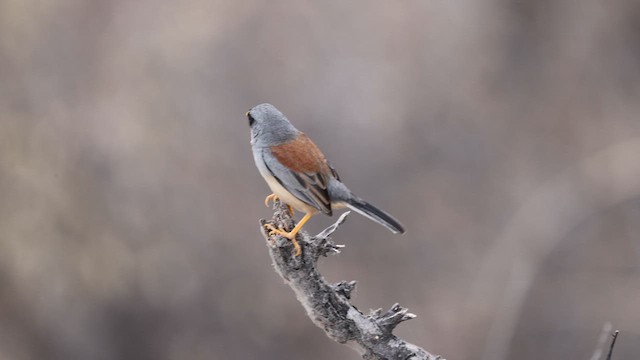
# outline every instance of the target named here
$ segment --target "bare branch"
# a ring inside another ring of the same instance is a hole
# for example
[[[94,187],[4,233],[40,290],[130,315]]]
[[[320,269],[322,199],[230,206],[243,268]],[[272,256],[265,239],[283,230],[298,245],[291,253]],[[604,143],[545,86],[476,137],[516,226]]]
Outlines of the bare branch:
[[[612,329],[612,323],[607,321],[603,326],[597,344],[596,348],[590,360],[601,360],[603,352],[606,344],[607,338],[610,333]]]
[[[613,349],[615,345],[617,338],[619,334],[619,330],[616,330],[612,335],[612,339],[607,357],[607,359],[605,360],[611,360],[612,356]]]
[[[615,330],[612,334],[611,332],[612,328],[612,324],[610,322],[606,322],[603,326],[603,328],[599,337],[597,346],[590,360],[599,360],[602,358],[603,352],[608,336],[611,336],[612,338],[609,348],[608,354],[606,360],[611,360],[613,349],[615,345],[619,332],[619,330]]]
[[[443,358],[431,354],[419,347],[403,340],[392,334],[392,331],[399,323],[417,317],[398,304],[394,304],[390,309],[383,313],[380,309],[365,315],[349,302],[356,283],[342,281],[335,284],[327,283],[317,269],[316,264],[319,257],[339,253],[344,246],[335,244],[329,237],[345,220],[349,212],[346,212],[332,225],[314,237],[300,231],[299,241],[302,248],[302,254],[295,258],[292,244],[289,240],[277,235],[269,236],[262,225],[262,232],[265,237],[275,269],[292,289],[314,323],[326,332],[330,338],[340,343],[351,345],[366,359],[375,360],[391,359],[416,360],[434,360]],[[276,201],[274,216],[270,222],[261,219],[261,225],[268,223],[276,227],[292,229],[294,222],[286,206]]]

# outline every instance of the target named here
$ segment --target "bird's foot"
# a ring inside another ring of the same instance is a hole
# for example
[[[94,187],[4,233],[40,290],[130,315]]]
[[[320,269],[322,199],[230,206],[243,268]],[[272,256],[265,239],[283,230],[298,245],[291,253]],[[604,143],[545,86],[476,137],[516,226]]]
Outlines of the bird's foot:
[[[264,224],[265,229],[269,230],[268,235],[271,236],[275,234],[282,236],[290,240],[293,244],[295,251],[294,256],[300,256],[301,252],[301,248],[299,244],[296,239],[297,231],[288,232],[283,229],[279,229],[270,224]]]
[[[272,193],[266,197],[264,202],[265,206],[269,207],[269,203],[272,201],[274,202],[279,199],[278,196]]]
[[[265,199],[265,206],[269,207],[269,203],[273,201],[274,203],[276,200],[280,200],[278,196],[274,194],[269,194]],[[290,205],[286,204],[290,214],[293,216],[294,214],[294,210]]]

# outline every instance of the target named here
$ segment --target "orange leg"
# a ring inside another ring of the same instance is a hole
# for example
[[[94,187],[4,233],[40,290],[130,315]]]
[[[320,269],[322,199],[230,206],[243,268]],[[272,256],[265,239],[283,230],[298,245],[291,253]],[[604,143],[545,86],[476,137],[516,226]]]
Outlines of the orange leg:
[[[299,256],[301,253],[301,248],[299,244],[296,239],[297,233],[301,230],[304,225],[314,214],[312,213],[307,213],[298,223],[291,232],[287,232],[283,230],[274,228],[268,224],[264,226],[270,230],[269,235],[277,234],[287,238],[292,241],[295,249],[295,253],[294,256]]]

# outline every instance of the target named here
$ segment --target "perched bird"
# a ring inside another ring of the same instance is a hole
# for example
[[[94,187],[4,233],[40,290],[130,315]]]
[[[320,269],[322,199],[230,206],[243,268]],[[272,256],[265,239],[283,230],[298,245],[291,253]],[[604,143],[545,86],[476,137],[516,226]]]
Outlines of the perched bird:
[[[277,229],[269,225],[264,225],[271,230],[270,234],[278,234],[291,240],[295,248],[295,256],[300,256],[301,249],[296,239],[296,234],[313,215],[320,212],[331,216],[334,209],[347,207],[384,226],[394,233],[405,233],[404,227],[390,215],[357,197],[342,183],[336,171],[331,167],[318,147],[302,132],[296,129],[282,113],[272,105],[264,103],[254,107],[246,113],[251,131],[251,142],[254,160],[258,169],[273,193],[265,198],[265,204],[277,198],[289,206],[305,214],[292,231],[288,232],[283,229]]]

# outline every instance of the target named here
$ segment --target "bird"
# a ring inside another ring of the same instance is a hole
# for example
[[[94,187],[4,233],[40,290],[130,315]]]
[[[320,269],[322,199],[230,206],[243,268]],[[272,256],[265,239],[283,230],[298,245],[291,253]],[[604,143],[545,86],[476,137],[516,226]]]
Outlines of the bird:
[[[305,214],[290,232],[265,223],[265,228],[269,230],[269,235],[277,234],[289,239],[293,244],[296,256],[301,255],[301,248],[296,239],[296,235],[313,215],[321,212],[331,217],[334,209],[349,208],[377,223],[381,224],[395,234],[405,234],[405,228],[400,222],[390,215],[353,194],[341,180],[336,170],[332,167],[318,147],[308,136],[294,127],[284,114],[271,104],[263,103],[252,108],[246,113],[251,131],[251,147],[256,166],[273,193],[265,198],[265,206],[271,201],[279,200],[287,205],[293,214],[293,208]]]

